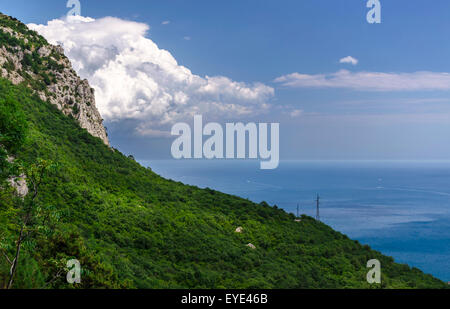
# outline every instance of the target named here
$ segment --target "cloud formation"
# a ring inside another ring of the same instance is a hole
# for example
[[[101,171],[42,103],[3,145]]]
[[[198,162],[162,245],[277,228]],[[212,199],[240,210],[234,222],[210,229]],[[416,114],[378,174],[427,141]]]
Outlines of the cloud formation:
[[[152,136],[163,136],[167,126],[179,121],[189,121],[194,114],[205,114],[211,119],[219,119],[223,117],[239,117],[261,113],[269,109],[268,101],[274,96],[274,89],[261,83],[249,84],[235,81],[223,76],[202,77],[194,74],[187,68],[178,64],[176,60],[168,51],[160,49],[154,42],[146,37],[149,27],[145,24],[109,17],[99,19],[77,16],[49,21],[46,25],[29,24],[29,27],[44,36],[50,43],[62,45],[74,68],[82,78],[88,79],[91,85],[96,91],[97,108],[107,121],[136,120],[136,130],[141,134]]]
[[[351,72],[346,70],[342,70],[335,73],[325,74],[317,74],[313,75],[297,73],[281,76],[274,81],[286,87],[295,88],[336,88],[349,89],[361,91],[377,91],[381,92],[392,91],[419,91],[438,90],[445,91],[450,90],[450,73],[423,72],[405,73],[358,72]]]
[[[348,56],[343,58],[338,61],[342,64],[350,64],[354,65],[354,66],[358,64],[359,61],[355,58],[351,56]]]

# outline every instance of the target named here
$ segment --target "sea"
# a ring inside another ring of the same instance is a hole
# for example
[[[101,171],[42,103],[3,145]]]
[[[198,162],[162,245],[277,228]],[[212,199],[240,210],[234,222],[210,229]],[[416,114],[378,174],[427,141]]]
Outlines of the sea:
[[[299,213],[316,217],[318,195],[320,220],[337,230],[387,255],[394,257],[395,261],[416,267],[445,281],[450,283],[450,161],[282,161],[277,170],[261,170],[259,162],[247,160],[157,160],[139,162],[164,177],[203,188],[210,188],[249,199],[258,203],[263,201],[296,214],[299,207]]]

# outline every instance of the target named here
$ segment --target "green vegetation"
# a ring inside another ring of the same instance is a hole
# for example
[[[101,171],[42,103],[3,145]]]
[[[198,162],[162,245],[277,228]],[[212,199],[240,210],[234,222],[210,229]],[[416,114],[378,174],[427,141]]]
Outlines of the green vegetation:
[[[16,70],[16,69],[15,65],[11,59],[7,59],[7,61],[3,64],[3,68],[5,68],[9,74],[12,71]]]
[[[60,176],[58,164],[51,163],[57,161],[45,160],[38,156],[23,161],[20,157],[36,146],[32,131],[38,129],[29,122],[31,118],[25,117],[24,107],[36,104],[44,104],[26,87],[13,87],[8,81],[0,79],[0,163],[1,167],[0,180],[0,243],[0,287],[7,287],[11,279],[10,270],[14,263],[15,257],[19,257],[13,288],[40,288],[61,287],[64,278],[66,261],[75,257],[86,265],[83,274],[84,280],[80,288],[99,288],[106,287],[113,288],[128,287],[128,280],[119,281],[117,277],[109,266],[101,262],[99,257],[95,256],[93,251],[87,249],[83,240],[74,224],[66,224],[60,220],[64,215],[65,208],[41,198],[41,195],[51,196],[50,182],[57,181]],[[31,192],[23,200],[15,195],[5,180],[12,175],[20,175],[24,173],[27,177],[27,182]],[[14,162],[8,162],[7,157],[13,155],[17,158]]]
[[[36,91],[45,91],[47,86],[55,82],[54,70],[60,72],[65,68],[56,62],[62,57],[52,52],[49,57],[39,57],[37,50],[48,42],[15,19],[0,14],[0,27],[11,28],[15,36],[0,29],[0,45],[12,53],[19,46],[24,52],[21,75],[26,80],[18,87],[4,79],[0,79],[0,287],[25,288],[383,288],[446,288],[447,284],[408,266],[394,263],[393,259],[360,244],[309,217],[303,217],[301,222],[296,222],[293,215],[264,203],[258,204],[209,189],[201,189],[165,179],[138,164],[132,156],[128,157],[104,145],[102,141],[81,128],[73,117],[66,117],[54,106],[40,99]],[[370,286],[366,281],[366,262],[371,259],[380,259],[382,266],[382,285]],[[71,286],[66,281],[66,261],[78,258],[82,267],[82,284]],[[24,198],[17,197],[8,180],[12,176],[25,175],[30,193]],[[14,63],[8,59],[2,66],[9,71],[16,71]],[[80,107],[76,101],[71,102],[74,114],[79,113]],[[236,227],[243,227],[243,233],[235,233]],[[256,249],[248,248],[250,242]],[[65,93],[70,87],[64,86]]]
[[[8,49],[11,49],[15,47],[20,47],[25,50],[32,50],[39,49],[41,46],[48,45],[45,39],[34,31],[30,30],[26,25],[16,19],[3,14],[0,11],[0,26],[11,29],[14,32],[21,35],[23,38],[19,39],[4,31],[0,31],[0,47],[4,46]],[[26,38],[26,42],[24,38]]]
[[[392,259],[354,241],[309,217],[303,217],[300,223],[294,222],[294,216],[264,203],[257,205],[247,200],[208,189],[204,190],[164,179],[118,152],[110,149],[78,126],[74,119],[66,117],[50,104],[42,101],[24,86],[14,86],[6,80],[0,80],[1,135],[23,139],[22,128],[28,127],[27,139],[17,152],[17,160],[24,166],[31,166],[40,160],[57,163],[58,168],[46,175],[36,201],[40,210],[56,218],[39,231],[39,221],[34,227],[37,231],[23,248],[22,262],[18,267],[14,288],[70,288],[63,276],[58,276],[68,259],[76,258],[81,261],[83,271],[81,288],[103,287],[158,288],[372,288],[366,282],[366,264],[369,259],[379,258],[383,266],[382,288],[445,288],[444,283],[416,269],[394,263]],[[0,200],[0,208],[2,248],[11,256],[20,224],[13,213],[21,209],[12,195],[3,193]],[[0,283],[8,281],[9,265],[4,259],[0,259]],[[8,120],[26,118],[26,127],[20,120],[16,126],[6,125]],[[234,233],[237,226],[243,226],[243,233]],[[249,242],[255,245],[255,250],[246,247]]]
[[[41,57],[38,52],[41,47],[49,45],[44,38],[34,31],[30,30],[22,23],[15,19],[0,13],[0,48],[5,48],[9,53],[13,54],[19,51],[23,52],[23,58],[21,62],[22,70],[16,72],[25,79],[24,83],[30,86],[32,89],[46,92],[47,86],[56,83],[56,77],[53,72],[63,73],[65,66],[57,62],[61,59],[61,55],[52,50],[48,57]],[[17,69],[11,60],[7,59],[3,66],[9,73]]]
[[[8,155],[14,156],[24,143],[27,130],[27,123],[23,112],[17,100],[9,93],[5,93],[0,98],[0,186],[2,186],[4,181],[11,175],[18,172],[14,165],[8,160]]]

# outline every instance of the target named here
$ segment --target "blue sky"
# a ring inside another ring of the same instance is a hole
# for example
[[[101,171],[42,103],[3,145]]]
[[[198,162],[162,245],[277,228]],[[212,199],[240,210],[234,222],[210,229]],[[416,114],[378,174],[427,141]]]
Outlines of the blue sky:
[[[328,1],[306,0],[278,1],[272,0],[184,1],[180,0],[160,1],[81,1],[82,15],[98,19],[111,16],[147,24],[150,28],[146,35],[161,49],[167,50],[180,64],[199,76],[225,76],[231,80],[250,84],[259,82],[274,89],[274,95],[266,101],[272,108],[270,112],[262,115],[249,115],[238,120],[281,122],[281,159],[368,159],[375,160],[400,159],[419,160],[450,159],[450,86],[446,87],[447,77],[441,73],[450,72],[450,42],[448,38],[450,2],[445,0],[430,1],[418,0],[382,0],[382,24],[368,24],[365,17],[368,11],[365,0]],[[132,118],[121,121],[107,121],[112,143],[126,153],[132,153],[142,160],[169,157],[171,140],[164,138],[134,134]],[[62,17],[68,11],[63,0],[27,1],[0,1],[0,11],[18,18],[26,23],[45,24],[50,20]],[[273,80],[293,73],[305,75],[310,82],[287,78],[294,85]],[[389,74],[374,79],[395,86],[375,87],[373,76],[356,75],[361,72]],[[331,75],[341,70],[349,70],[351,82]],[[350,55],[359,61],[357,65],[339,63],[339,60]],[[292,117],[287,114],[301,110],[301,116]],[[430,72],[431,76],[417,76],[420,71]],[[417,85],[401,87],[402,83],[413,84],[417,78]],[[430,80],[430,85],[422,88],[423,80]],[[332,85],[326,82],[334,78]]]

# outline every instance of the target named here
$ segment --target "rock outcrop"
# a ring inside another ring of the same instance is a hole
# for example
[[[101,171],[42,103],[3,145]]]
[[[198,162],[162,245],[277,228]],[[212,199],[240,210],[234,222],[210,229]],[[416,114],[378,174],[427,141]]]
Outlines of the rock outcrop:
[[[26,176],[27,175],[23,174],[17,177],[15,176],[9,178],[8,181],[13,188],[15,189],[17,196],[23,198],[28,195],[29,191],[29,190],[26,179]],[[13,156],[8,156],[7,160],[8,160],[9,163],[13,163],[15,159]]]
[[[54,105],[66,115],[71,115],[79,122],[80,126],[96,137],[100,138],[105,144],[109,145],[107,133],[101,116],[96,107],[94,91],[90,86],[87,80],[82,80],[73,69],[70,61],[64,54],[63,47],[50,45],[44,38],[21,23],[5,15],[0,14],[0,76],[8,79],[15,84],[24,84],[36,92],[43,101],[47,101]]]
[[[29,191],[29,189],[26,181],[26,177],[25,175],[21,175],[18,177],[14,177],[9,179],[9,182],[12,187],[16,190],[16,194],[20,197],[23,198],[28,195]]]
[[[250,243],[246,245],[248,246],[246,247],[250,247],[248,248],[255,250],[256,248],[256,246],[251,243]]]

